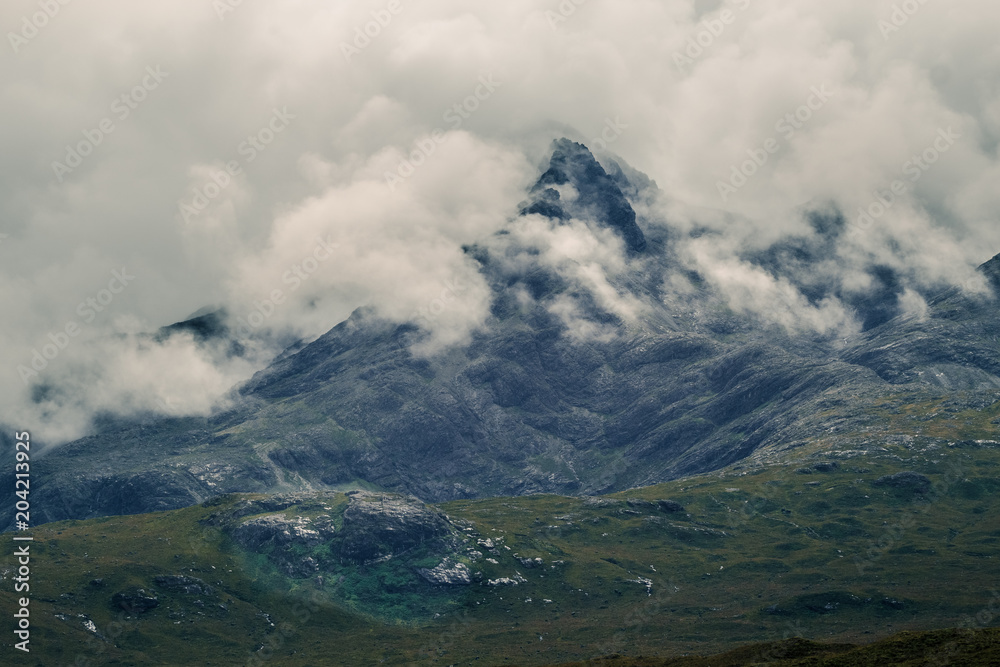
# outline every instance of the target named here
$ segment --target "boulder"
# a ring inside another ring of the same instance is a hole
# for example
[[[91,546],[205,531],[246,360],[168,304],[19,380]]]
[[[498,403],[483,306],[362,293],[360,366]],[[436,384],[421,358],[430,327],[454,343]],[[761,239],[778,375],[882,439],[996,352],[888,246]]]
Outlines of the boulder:
[[[214,593],[214,589],[197,578],[180,575],[160,575],[153,578],[156,585],[162,588],[183,593],[189,595],[210,595]]]
[[[130,614],[140,614],[145,613],[157,607],[159,603],[157,598],[142,588],[137,588],[115,593],[112,597],[111,601],[113,605],[120,608]]]
[[[316,521],[301,517],[289,518],[285,513],[278,513],[248,519],[238,524],[232,531],[234,541],[251,550],[258,551],[266,545],[283,546],[294,543],[312,546],[319,544],[333,535],[334,531],[332,522]]]
[[[441,563],[432,569],[420,568],[417,571],[425,580],[433,584],[442,585],[467,585],[471,584],[471,574],[468,567],[464,563],[451,561],[449,558],[445,558]]]
[[[670,513],[683,512],[685,508],[684,506],[677,502],[672,500],[661,499],[656,501],[658,507],[661,511]]]

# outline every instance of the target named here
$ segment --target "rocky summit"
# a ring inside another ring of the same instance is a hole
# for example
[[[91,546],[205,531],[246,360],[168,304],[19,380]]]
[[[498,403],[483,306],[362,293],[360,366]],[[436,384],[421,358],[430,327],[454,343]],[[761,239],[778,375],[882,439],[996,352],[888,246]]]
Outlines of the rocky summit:
[[[537,214],[560,220],[567,220],[571,218],[598,220],[609,226],[621,235],[630,251],[639,253],[646,248],[646,238],[636,222],[636,214],[623,192],[604,168],[584,145],[565,139],[555,141],[548,169],[543,173],[531,190],[532,200],[521,205],[522,215]],[[620,180],[629,183],[624,176],[620,174]]]

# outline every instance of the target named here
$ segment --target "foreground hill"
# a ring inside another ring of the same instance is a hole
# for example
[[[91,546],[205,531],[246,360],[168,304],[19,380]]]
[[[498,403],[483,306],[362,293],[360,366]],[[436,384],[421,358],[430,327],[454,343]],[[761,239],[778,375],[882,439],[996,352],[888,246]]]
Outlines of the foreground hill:
[[[956,667],[980,667],[1000,664],[1000,630],[991,628],[974,630],[969,629],[928,632],[905,632],[866,646],[829,644],[796,639],[745,646],[717,656],[658,659],[654,658],[629,658],[621,656],[608,656],[593,661],[566,663],[554,667],[739,667],[765,664],[780,667],[924,667],[928,665],[952,665]]]
[[[661,658],[709,654],[749,644],[801,637],[840,644],[866,644],[899,632],[951,627],[985,629],[1000,621],[1000,533],[995,517],[1000,509],[1000,445],[993,438],[1000,402],[980,411],[959,411],[946,404],[913,403],[904,393],[867,410],[897,434],[829,434],[782,453],[780,464],[759,455],[712,473],[596,498],[539,495],[425,504],[415,498],[379,491],[224,496],[201,505],[160,513],[54,523],[34,529],[32,548],[32,664],[543,665],[617,654]],[[823,648],[826,662],[790,661],[818,648],[796,643],[749,648],[724,660],[675,664],[749,664],[757,654],[778,664],[884,664],[887,651],[911,661],[918,645],[956,664],[987,664],[984,651],[996,651],[996,632],[959,637],[959,652],[947,654],[953,634],[909,636],[869,649]],[[0,605],[15,608],[10,582],[0,587]],[[619,660],[608,664],[662,664]]]

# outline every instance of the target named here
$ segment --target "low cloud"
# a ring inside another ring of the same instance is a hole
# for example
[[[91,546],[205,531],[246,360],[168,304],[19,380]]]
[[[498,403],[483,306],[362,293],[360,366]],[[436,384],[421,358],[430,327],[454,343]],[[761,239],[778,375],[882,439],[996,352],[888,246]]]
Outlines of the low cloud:
[[[100,411],[200,414],[225,401],[229,391],[292,337],[316,337],[364,304],[393,320],[417,319],[431,334],[423,354],[466,341],[489,315],[490,292],[461,245],[483,241],[504,227],[622,321],[641,321],[650,306],[618,284],[636,265],[623,264],[614,241],[582,220],[557,229],[538,219],[515,220],[517,203],[539,172],[552,138],[564,135],[620,155],[659,184],[661,197],[635,204],[645,224],[668,225],[679,268],[698,270],[728,308],[762,316],[793,331],[850,332],[858,323],[846,296],[872,282],[872,266],[900,281],[902,311],[919,315],[922,290],[941,284],[968,284],[974,266],[1000,250],[996,180],[1000,173],[1000,91],[984,83],[1000,79],[994,44],[1000,6],[988,2],[931,3],[893,24],[892,8],[875,3],[770,0],[583,3],[567,14],[558,4],[524,0],[475,6],[456,0],[404,3],[350,59],[343,50],[387,4],[381,0],[343,5],[242,3],[219,15],[209,3],[103,0],[65,5],[29,38],[21,34],[39,6],[20,0],[0,9],[9,52],[0,62],[6,123],[0,128],[0,307],[6,315],[0,331],[0,421],[39,429],[53,442],[79,435]],[[810,298],[801,279],[767,272],[750,259],[788,236],[818,240],[801,211],[833,204],[859,232],[840,235],[819,270],[844,296]],[[175,337],[157,343],[143,336],[211,304],[252,328],[244,357],[223,356],[197,340]],[[18,371],[59,332],[123,265],[138,277],[27,385]],[[115,125],[72,171],[59,180],[52,167],[109,116]],[[169,74],[122,120],[110,106],[142,84],[151,67]],[[551,308],[581,337],[607,334],[584,326],[577,302],[558,301]],[[718,186],[763,148],[745,183],[723,201]],[[907,186],[870,224],[862,218],[898,180]],[[959,137],[931,163],[923,157],[948,128]],[[679,270],[661,281],[678,300],[691,288]],[[273,114],[286,108],[294,117],[280,133],[270,128]],[[386,177],[406,162],[415,168],[390,189]],[[314,256],[319,241],[331,246],[327,260]],[[701,50],[678,68],[693,39]],[[253,137],[267,145],[248,160]],[[500,83],[487,97],[482,78]],[[832,92],[820,105],[815,90]]]

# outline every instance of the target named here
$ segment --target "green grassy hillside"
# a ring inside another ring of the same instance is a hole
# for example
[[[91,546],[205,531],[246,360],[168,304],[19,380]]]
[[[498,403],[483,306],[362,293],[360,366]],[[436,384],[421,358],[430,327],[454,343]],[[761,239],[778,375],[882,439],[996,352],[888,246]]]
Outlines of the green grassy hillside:
[[[711,654],[747,644],[803,637],[824,642],[867,644],[902,631],[952,627],[987,628],[1000,621],[999,447],[992,441],[950,441],[919,435],[882,442],[865,452],[818,442],[787,452],[785,464],[756,466],[750,461],[720,472],[600,498],[541,496],[450,502],[436,508],[450,518],[446,539],[433,549],[424,542],[382,562],[343,559],[328,540],[306,548],[271,546],[251,553],[234,541],[228,516],[259,496],[226,496],[203,505],[162,513],[47,524],[32,531],[32,653],[16,656],[18,665],[229,665],[233,664],[330,665],[535,665],[576,661],[614,654],[660,658]],[[281,511],[286,517],[330,516],[331,531],[341,537],[346,495],[303,496]],[[468,585],[434,586],[414,574],[439,562],[445,549],[473,575]],[[11,559],[5,561],[0,605],[14,610]],[[318,561],[315,572],[291,571],[278,551]],[[846,654],[807,664],[877,664],[847,661]],[[156,607],[140,612],[135,596],[156,597]],[[134,596],[129,612],[118,593]],[[905,410],[890,409],[897,419],[909,419]],[[12,641],[5,637],[4,654],[12,654]]]

